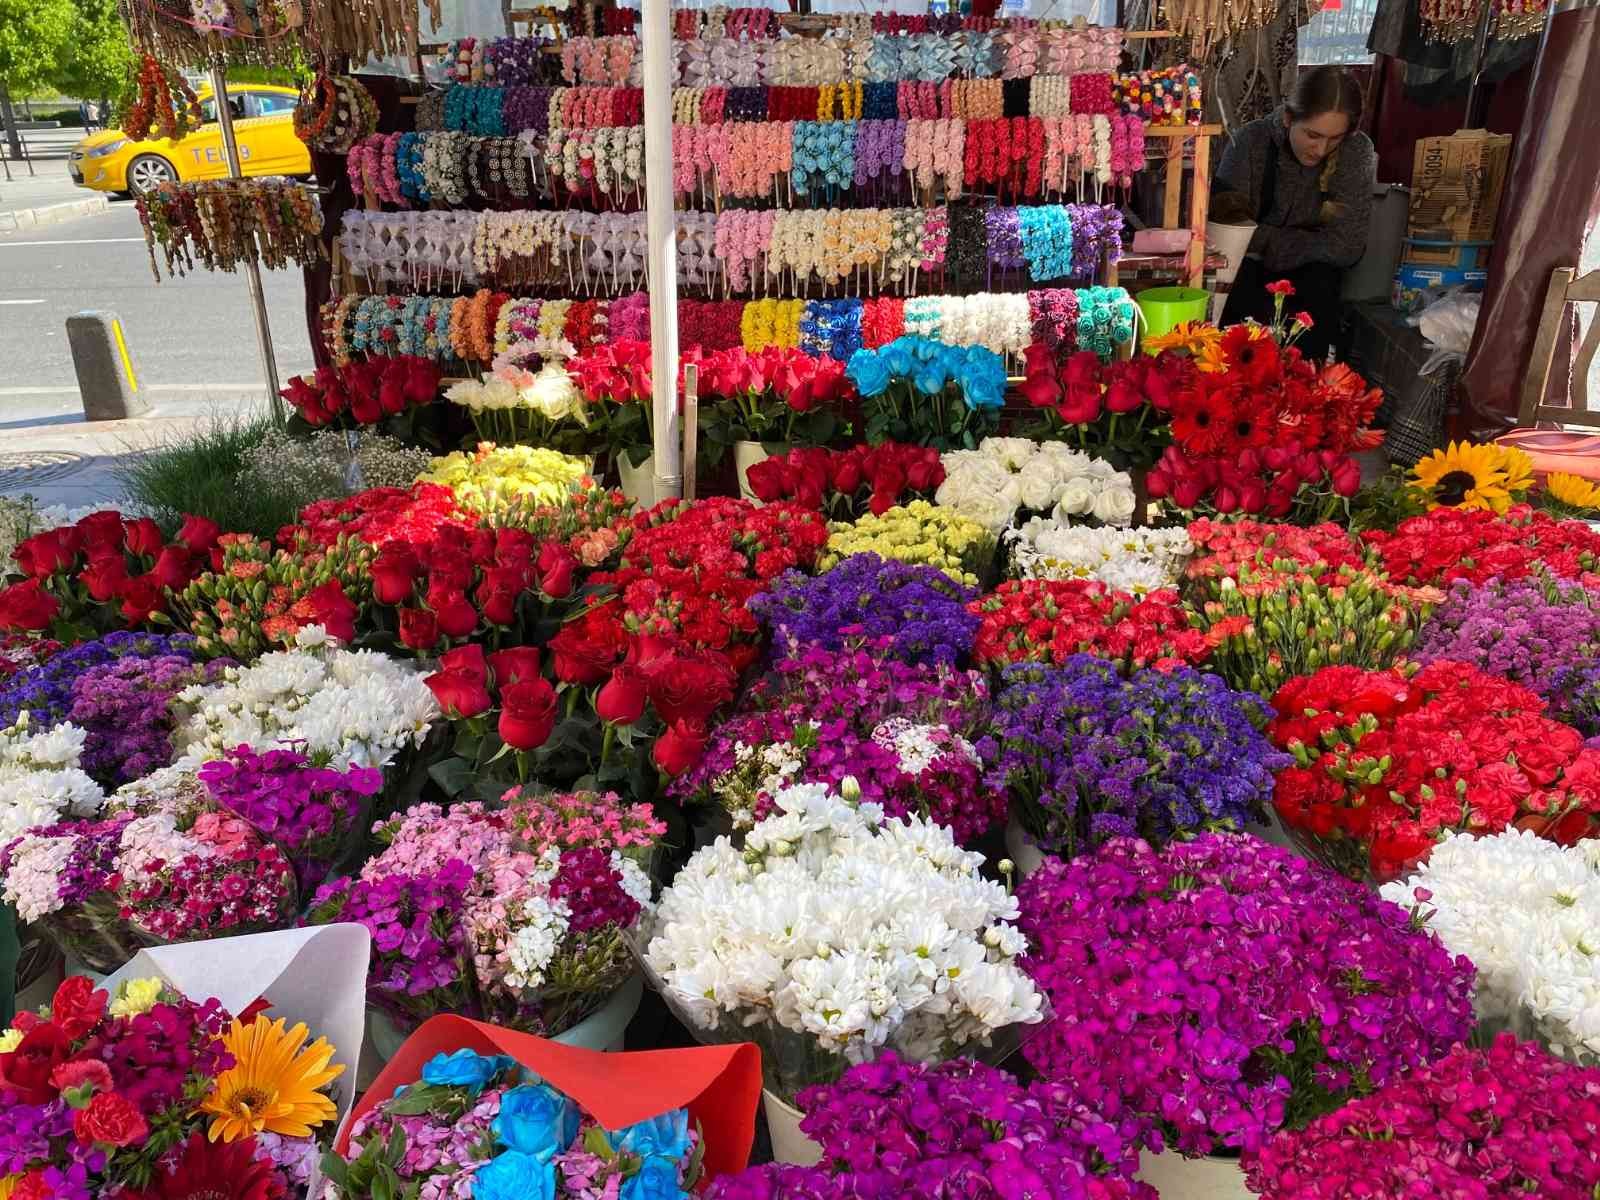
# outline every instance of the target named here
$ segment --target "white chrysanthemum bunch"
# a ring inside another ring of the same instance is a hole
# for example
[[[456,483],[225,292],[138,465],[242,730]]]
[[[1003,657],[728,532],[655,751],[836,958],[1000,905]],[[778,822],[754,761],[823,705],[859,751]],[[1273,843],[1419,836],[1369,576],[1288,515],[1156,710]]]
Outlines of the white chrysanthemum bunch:
[[[32,828],[50,825],[69,817],[89,817],[98,812],[106,800],[103,790],[79,767],[87,733],[77,726],[64,723],[40,732],[23,710],[13,725],[0,731],[0,847]]]
[[[1054,580],[1095,579],[1115,589],[1138,595],[1178,586],[1194,546],[1184,528],[1149,529],[1072,526],[1053,518],[1035,518],[1006,532],[1005,537],[1012,547],[1011,561],[1018,577]]]
[[[342,769],[355,765],[382,768],[407,746],[419,746],[441,712],[414,665],[371,651],[348,651],[329,639],[321,626],[309,626],[297,633],[295,649],[267,654],[248,667],[229,669],[217,684],[189,686],[174,699],[181,719],[175,734],[179,766],[193,766],[217,757],[241,743],[260,750],[284,742],[304,743],[304,752],[315,761]]]
[[[646,959],[676,1003],[704,1028],[775,1026],[815,1039],[822,1049],[861,1063],[886,1045],[921,1062],[946,1057],[1009,1026],[1043,1020],[1042,997],[1015,962],[1027,946],[1013,924],[1018,906],[1001,884],[981,878],[982,855],[961,850],[947,829],[916,819],[885,819],[878,805],[855,803],[819,784],[804,784],[776,793],[777,814],[753,826],[742,853],[725,837],[696,853],[663,896]]]
[[[1409,878],[1383,886],[1382,896],[1427,916],[1428,926],[1452,952],[1465,955],[1478,968],[1477,1007],[1481,1021],[1513,1022],[1524,1012],[1533,1019],[1536,1035],[1558,1055],[1591,1063],[1600,1062],[1600,847],[1590,842],[1566,848],[1526,830],[1509,829],[1493,836],[1454,835],[1433,849],[1427,862]]]
[[[936,503],[953,508],[996,533],[1012,522],[1019,509],[1051,513],[1062,522],[1091,516],[1107,525],[1125,526],[1131,521],[1137,502],[1130,475],[1061,442],[1035,442],[1028,438],[998,437],[985,439],[976,450],[955,450],[940,456],[947,475],[935,494]]]

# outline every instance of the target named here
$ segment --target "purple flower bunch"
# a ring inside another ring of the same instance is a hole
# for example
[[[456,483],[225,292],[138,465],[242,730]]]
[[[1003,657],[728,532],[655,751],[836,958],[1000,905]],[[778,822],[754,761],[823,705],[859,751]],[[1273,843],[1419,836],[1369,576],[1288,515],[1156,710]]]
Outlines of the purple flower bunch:
[[[1043,1078],[1066,1085],[1090,1108],[1129,1112],[1152,1120],[1151,1149],[1171,1143],[1186,1154],[1202,1155],[1226,1148],[1256,1151],[1280,1128],[1297,1128],[1447,1052],[1474,1029],[1474,968],[1369,889],[1246,834],[1207,834],[1157,850],[1137,839],[1119,839],[1070,862],[1049,860],[1019,887],[1020,927],[1032,947],[1023,964],[1050,999],[1056,1016],[1022,1050]]]
[[[243,744],[199,768],[197,775],[211,797],[283,848],[294,867],[300,889],[308,894],[328,877],[364,825],[369,802],[383,787],[381,769],[358,767],[341,770],[316,766],[299,750],[283,748],[257,752]]]
[[[1539,1198],[1543,1200],[1590,1200],[1600,1193],[1600,1069],[1578,1067],[1556,1058],[1541,1047],[1501,1033],[1487,1050],[1458,1046],[1437,1062],[1404,1076],[1297,1131],[1280,1132],[1246,1168],[1251,1190],[1275,1200],[1329,1200],[1354,1196],[1388,1197]]]
[[[806,1113],[801,1128],[823,1147],[823,1165],[812,1168],[773,1164],[716,1179],[707,1200],[902,1200],[908,1196],[954,1200],[1155,1200],[1156,1190],[1135,1180],[1142,1121],[1090,1110],[1061,1085],[1040,1081],[1025,1089],[1006,1073],[966,1058],[931,1066],[905,1062],[892,1053],[851,1069],[836,1083],[810,1089],[798,1098]]]
[[[1600,738],[1600,659],[1585,659],[1557,669],[1548,681],[1549,715],[1575,727],[1593,744],[1594,739]]]
[[[859,781],[862,800],[880,804],[889,816],[918,815],[951,828],[958,842],[969,843],[1005,816],[1005,796],[981,786],[984,764],[978,744],[988,721],[988,688],[982,674],[939,666],[910,664],[887,655],[887,642],[879,641],[832,650],[814,646],[795,646],[748,692],[735,713],[714,729],[700,763],[673,782],[673,795],[721,804],[742,828],[770,814],[775,792],[796,783],[823,783],[837,789],[847,775]]]
[[[885,653],[907,662],[956,665],[970,654],[980,618],[966,607],[980,596],[977,590],[961,585],[937,567],[884,559],[871,552],[846,557],[830,570],[812,577],[792,570],[775,580],[767,591],[752,598],[748,606],[770,630],[777,647],[814,646],[836,651],[865,638],[882,644]]]
[[[174,721],[169,709],[172,698],[191,684],[214,682],[232,662],[223,658],[201,665],[185,652],[147,656],[129,653],[85,670],[70,683],[71,702],[65,718],[86,731],[82,768],[98,781],[112,787],[135,780],[172,763]]]
[[[1436,608],[1419,631],[1411,656],[1424,665],[1441,660],[1464,661],[1549,697],[1565,669],[1600,657],[1600,607],[1582,584],[1537,574],[1510,582],[1497,578],[1475,585],[1462,580],[1454,586],[1447,600]]]
[[[1275,772],[1293,762],[1262,734],[1272,710],[1254,693],[1234,691],[1218,676],[1182,667],[1169,672],[1138,670],[1124,678],[1112,663],[1091,655],[1074,655],[1058,667],[1023,663],[1004,669],[993,709],[988,787],[1010,793],[1024,829],[1048,852],[1073,857],[1118,836],[1138,836],[1157,846],[1208,830],[1237,830],[1264,813],[1273,793]]]
[[[858,188],[887,171],[891,175],[899,175],[903,168],[907,122],[899,119],[861,120],[858,125],[854,166],[854,182]]]
[[[185,634],[161,635],[118,630],[95,640],[79,643],[8,679],[0,689],[0,729],[14,724],[20,710],[28,710],[33,723],[42,730],[68,719],[74,704],[73,683],[87,671],[125,659],[150,660],[177,657],[193,663],[200,658],[194,638]]]
[[[595,846],[562,851],[558,871],[550,886],[550,898],[565,903],[570,913],[570,928],[579,934],[610,926],[627,929],[642,912],[642,905],[624,890],[619,874],[612,867],[610,851]]]

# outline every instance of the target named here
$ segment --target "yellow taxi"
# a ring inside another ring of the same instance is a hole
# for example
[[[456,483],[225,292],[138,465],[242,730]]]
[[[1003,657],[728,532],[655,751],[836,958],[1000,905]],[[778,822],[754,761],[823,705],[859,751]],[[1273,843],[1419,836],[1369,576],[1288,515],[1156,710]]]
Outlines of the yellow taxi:
[[[78,143],[69,155],[68,172],[77,185],[101,191],[143,193],[165,182],[227,177],[228,169],[213,92],[208,83],[196,88],[204,123],[180,141],[162,138],[134,141],[115,128],[92,134]],[[295,134],[292,117],[300,95],[292,88],[267,84],[242,84],[228,88],[229,102],[244,175],[308,175],[312,169],[307,147]]]

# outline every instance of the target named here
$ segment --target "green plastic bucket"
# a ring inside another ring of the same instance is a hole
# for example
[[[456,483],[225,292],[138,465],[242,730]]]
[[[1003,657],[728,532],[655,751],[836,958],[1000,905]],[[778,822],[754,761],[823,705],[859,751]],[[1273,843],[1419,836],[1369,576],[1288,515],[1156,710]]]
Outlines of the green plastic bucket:
[[[1144,290],[1135,297],[1144,318],[1143,336],[1148,337],[1165,333],[1185,322],[1204,321],[1207,317],[1211,296],[1206,290],[1184,287],[1163,287]]]

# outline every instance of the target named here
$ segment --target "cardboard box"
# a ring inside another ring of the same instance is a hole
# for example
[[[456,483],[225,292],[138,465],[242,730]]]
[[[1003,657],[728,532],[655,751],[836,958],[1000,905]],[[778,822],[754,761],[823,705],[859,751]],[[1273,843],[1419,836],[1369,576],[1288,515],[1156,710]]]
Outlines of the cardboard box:
[[[1512,137],[1479,130],[1463,130],[1447,137],[1423,138],[1416,144],[1408,232],[1411,237],[1431,240],[1484,241],[1491,239],[1509,165]]]
[[[1445,242],[1423,242],[1406,238],[1400,264],[1470,271],[1487,269],[1492,246],[1490,242],[1453,241]]]

